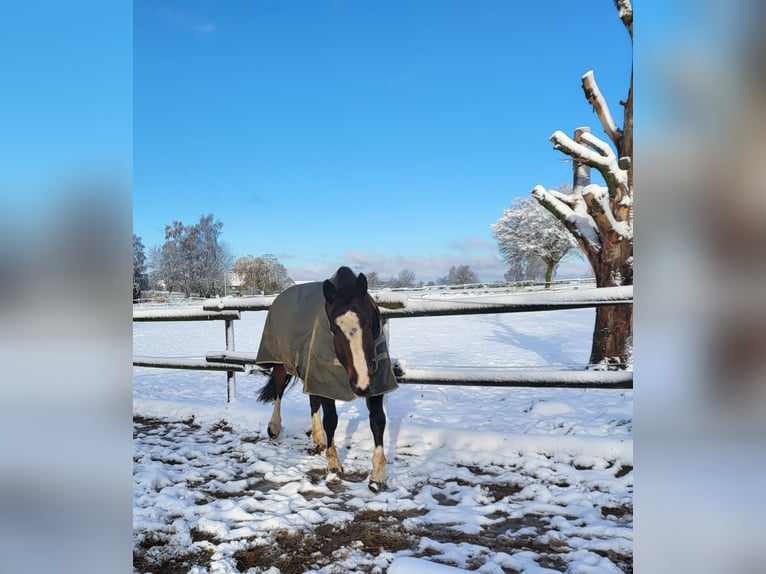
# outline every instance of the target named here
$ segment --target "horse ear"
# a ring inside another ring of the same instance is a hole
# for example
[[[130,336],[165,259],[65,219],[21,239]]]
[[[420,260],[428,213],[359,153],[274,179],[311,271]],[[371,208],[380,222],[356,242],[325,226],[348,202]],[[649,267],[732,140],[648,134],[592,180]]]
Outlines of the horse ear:
[[[336,295],[336,290],[334,286],[330,280],[325,280],[323,284],[323,292],[325,298],[328,303],[332,304],[335,299]]]
[[[355,284],[356,294],[357,297],[363,297],[367,292],[368,288],[368,284],[366,276],[362,273],[358,273],[360,274],[357,276]]]

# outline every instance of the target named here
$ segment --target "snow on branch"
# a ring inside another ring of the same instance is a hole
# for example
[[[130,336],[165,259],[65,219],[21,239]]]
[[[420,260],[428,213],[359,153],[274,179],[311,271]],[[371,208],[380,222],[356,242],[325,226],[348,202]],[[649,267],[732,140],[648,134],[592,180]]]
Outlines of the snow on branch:
[[[605,142],[601,140],[589,132],[584,132],[580,134],[580,140],[592,148],[609,161],[614,161],[616,157],[611,147]]]
[[[546,191],[553,197],[572,208],[574,208],[578,199],[575,194],[569,194],[563,193],[558,190],[552,189]]]
[[[580,241],[581,245],[588,255],[600,250],[602,242],[596,223],[588,213],[585,202],[574,194],[568,197],[568,201],[564,201],[559,197],[560,193],[554,193],[537,184],[530,194],[559,219]]]
[[[587,132],[581,134],[581,143],[577,142],[558,129],[549,139],[554,143],[554,148],[585,164],[595,168],[601,173],[607,183],[610,195],[614,196],[617,201],[630,194],[628,182],[628,172],[621,168],[615,155],[607,143]]]
[[[615,0],[615,5],[618,11],[618,16],[625,26],[629,33],[632,42],[633,39],[633,10],[631,0]]]
[[[607,103],[596,82],[594,76],[594,72],[591,70],[582,76],[582,85],[586,98],[593,107],[605,131],[614,144],[619,148],[619,143],[623,135],[622,131],[617,125],[612,116]]]
[[[626,221],[618,221],[610,208],[608,193],[607,188],[596,184],[591,184],[584,188],[582,192],[582,196],[588,203],[590,208],[588,213],[592,214],[601,231],[614,233],[619,240],[633,240],[633,234],[632,225]]]

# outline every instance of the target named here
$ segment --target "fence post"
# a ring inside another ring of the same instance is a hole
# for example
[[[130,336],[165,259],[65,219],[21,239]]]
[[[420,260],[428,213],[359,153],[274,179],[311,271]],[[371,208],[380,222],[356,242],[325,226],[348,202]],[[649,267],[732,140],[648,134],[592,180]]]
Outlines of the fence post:
[[[234,324],[232,320],[227,319],[225,322],[225,346],[227,351],[235,351],[234,332]],[[236,384],[235,371],[227,371],[227,402],[230,403],[236,399]]]

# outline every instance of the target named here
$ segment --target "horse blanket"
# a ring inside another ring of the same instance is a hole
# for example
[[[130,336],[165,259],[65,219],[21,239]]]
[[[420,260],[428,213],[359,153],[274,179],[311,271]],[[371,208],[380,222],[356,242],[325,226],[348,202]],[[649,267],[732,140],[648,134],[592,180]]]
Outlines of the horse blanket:
[[[270,306],[255,363],[259,365],[283,364],[288,373],[303,380],[303,393],[317,395],[337,400],[350,401],[359,397],[351,390],[346,370],[335,355],[333,337],[325,308],[325,301],[321,281],[292,286],[279,295]],[[384,394],[394,390],[398,387],[390,360],[383,327],[374,345],[378,368],[370,374],[371,396]]]

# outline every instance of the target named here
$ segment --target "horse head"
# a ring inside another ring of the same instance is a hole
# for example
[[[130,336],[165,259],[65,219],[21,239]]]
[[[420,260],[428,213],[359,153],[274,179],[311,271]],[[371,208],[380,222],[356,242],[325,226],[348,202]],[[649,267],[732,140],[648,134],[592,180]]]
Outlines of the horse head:
[[[375,352],[375,341],[379,338],[381,330],[381,321],[377,307],[368,292],[367,279],[363,273],[356,275],[347,267],[341,267],[331,279],[324,281],[323,288],[325,307],[333,336],[334,348],[338,359],[347,372],[350,387],[355,394],[362,397],[369,396],[372,375],[377,367]]]

